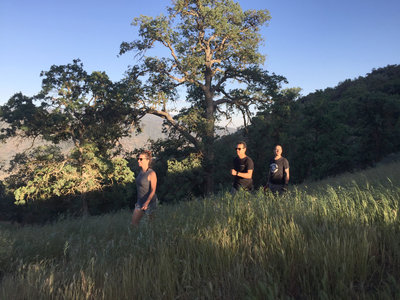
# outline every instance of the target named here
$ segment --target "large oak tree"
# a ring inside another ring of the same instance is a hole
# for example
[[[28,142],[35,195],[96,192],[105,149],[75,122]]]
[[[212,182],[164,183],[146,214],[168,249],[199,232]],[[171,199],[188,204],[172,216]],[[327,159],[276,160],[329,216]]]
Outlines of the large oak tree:
[[[167,15],[161,15],[157,17],[141,16],[134,19],[133,25],[139,27],[139,39],[122,43],[120,53],[134,51],[142,58],[140,73],[146,80],[143,86],[143,99],[142,114],[148,113],[163,117],[168,125],[184,138],[202,155],[205,178],[205,193],[213,192],[214,154],[214,141],[216,137],[216,121],[223,116],[230,120],[238,111],[242,114],[245,124],[251,116],[252,107],[269,101],[271,96],[279,89],[284,78],[267,72],[261,68],[265,58],[259,51],[259,47],[263,40],[259,30],[271,19],[268,10],[242,10],[239,4],[231,0],[175,0],[167,10]],[[170,108],[170,104],[181,96],[176,92],[185,89],[189,106],[183,109],[178,116],[172,116]],[[147,56],[148,50],[159,45],[167,51],[165,57]]]

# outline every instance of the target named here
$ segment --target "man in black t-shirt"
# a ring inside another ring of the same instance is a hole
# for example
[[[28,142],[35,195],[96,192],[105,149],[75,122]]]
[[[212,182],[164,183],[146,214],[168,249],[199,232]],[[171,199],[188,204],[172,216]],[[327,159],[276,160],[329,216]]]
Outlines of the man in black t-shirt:
[[[231,175],[234,176],[234,180],[231,192],[235,193],[241,188],[245,190],[251,191],[253,189],[253,185],[252,176],[254,168],[254,164],[251,158],[246,155],[246,147],[247,147],[245,142],[242,141],[237,143],[236,149],[237,157],[234,158],[233,163],[233,167],[231,170]]]
[[[282,156],[282,149],[281,145],[276,145],[274,149],[274,157],[270,161],[268,177],[267,184],[264,188],[264,192],[268,188],[274,193],[279,192],[277,193],[281,194],[286,191],[289,181],[290,176],[289,173],[289,163],[287,159]]]

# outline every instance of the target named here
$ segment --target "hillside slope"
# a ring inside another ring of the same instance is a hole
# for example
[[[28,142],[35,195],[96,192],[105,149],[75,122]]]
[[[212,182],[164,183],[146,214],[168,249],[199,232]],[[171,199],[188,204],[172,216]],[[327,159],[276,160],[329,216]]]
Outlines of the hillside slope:
[[[400,231],[399,203],[400,195],[399,161],[363,171],[317,182],[314,186],[300,185],[281,197],[262,193],[240,193],[233,197],[229,192],[198,200],[160,206],[153,220],[144,219],[138,228],[130,228],[131,211],[127,210],[96,217],[64,219],[48,225],[19,227],[0,224],[0,271],[0,294],[5,299],[190,299],[198,298],[215,299],[400,299],[400,253],[399,249]]]

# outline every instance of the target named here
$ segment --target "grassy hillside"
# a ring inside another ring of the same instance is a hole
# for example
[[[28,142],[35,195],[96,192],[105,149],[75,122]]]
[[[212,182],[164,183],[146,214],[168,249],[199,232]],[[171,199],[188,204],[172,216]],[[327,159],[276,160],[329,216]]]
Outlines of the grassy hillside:
[[[400,297],[400,226],[399,210],[400,188],[400,162],[395,162],[362,172],[345,175],[331,179],[296,187],[282,198],[260,192],[253,194],[239,194],[233,198],[230,194],[220,194],[207,199],[160,207],[154,220],[145,220],[139,228],[130,228],[130,211],[123,211],[110,215],[80,219],[65,219],[51,225],[16,228],[9,225],[0,226],[0,269],[1,275],[0,298],[5,299],[216,299],[359,299],[371,298],[395,299]]]

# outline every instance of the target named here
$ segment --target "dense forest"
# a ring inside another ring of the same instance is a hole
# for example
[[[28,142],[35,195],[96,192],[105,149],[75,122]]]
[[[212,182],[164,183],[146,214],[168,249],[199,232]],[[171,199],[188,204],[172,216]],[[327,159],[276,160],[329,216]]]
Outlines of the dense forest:
[[[262,176],[266,172],[265,152],[270,153],[274,144],[279,143],[283,145],[287,156],[290,160],[292,178],[293,182],[300,182],[306,179],[319,179],[344,172],[368,167],[381,160],[389,154],[400,151],[400,66],[396,64],[374,70],[365,76],[352,80],[346,80],[335,87],[317,91],[306,96],[297,98],[295,91],[288,91],[277,98],[270,107],[258,113],[248,131],[248,137],[250,149],[254,149],[254,158],[257,166],[264,166],[257,175]],[[262,179],[257,179],[260,184]]]

